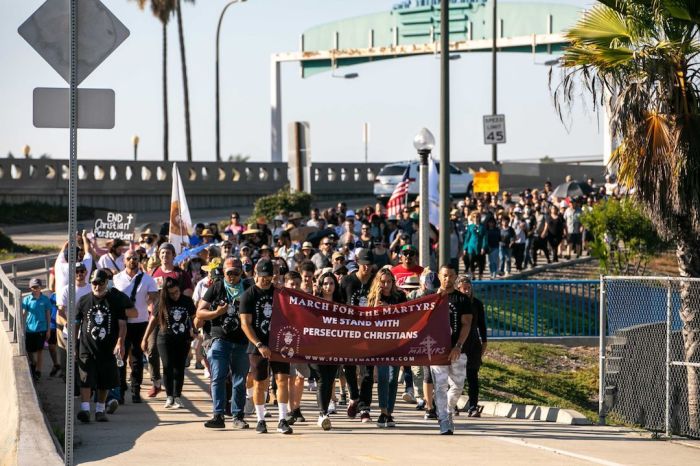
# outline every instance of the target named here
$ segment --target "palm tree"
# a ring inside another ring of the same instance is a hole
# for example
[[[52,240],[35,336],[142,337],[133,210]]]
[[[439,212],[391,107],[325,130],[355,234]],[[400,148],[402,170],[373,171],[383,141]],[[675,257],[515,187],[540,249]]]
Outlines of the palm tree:
[[[576,99],[577,83],[592,94],[594,108],[609,104],[611,132],[621,143],[612,156],[610,163],[618,167],[619,180],[634,191],[660,234],[675,242],[680,277],[700,277],[700,93],[698,89],[700,82],[699,44],[700,4],[695,0],[600,0],[598,4],[588,11],[568,33],[571,43],[562,57],[563,78],[553,93],[559,114]],[[700,295],[700,287],[696,282],[684,281],[681,286],[681,308],[682,332],[686,362],[700,363],[700,309],[692,300]],[[698,367],[687,366],[687,379],[690,428],[700,433],[700,416]],[[610,102],[605,95],[614,97]]]
[[[191,133],[190,118],[189,90],[186,59],[183,26],[182,22],[181,1],[177,0],[176,14],[177,18],[180,52],[182,77],[183,79],[183,88],[186,134],[186,138],[187,160],[191,162],[192,158]],[[194,5],[195,0],[185,0]]]
[[[167,74],[167,27],[170,17],[176,9],[177,0],[150,0],[151,12],[162,22],[162,73],[163,95],[164,127],[163,131],[164,155],[164,161],[169,161],[169,132],[168,109]],[[149,0],[136,0],[140,9],[144,9]]]

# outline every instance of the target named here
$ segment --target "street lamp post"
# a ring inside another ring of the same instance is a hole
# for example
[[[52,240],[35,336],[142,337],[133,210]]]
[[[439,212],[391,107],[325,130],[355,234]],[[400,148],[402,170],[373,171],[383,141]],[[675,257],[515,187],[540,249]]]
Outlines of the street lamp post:
[[[24,145],[22,149],[23,154],[26,160],[27,159],[29,158],[31,149],[29,145]]]
[[[419,186],[420,198],[419,227],[420,231],[419,236],[419,265],[422,267],[428,267],[430,263],[430,231],[429,210],[430,206],[428,190],[429,178],[428,160],[435,143],[435,139],[432,133],[426,128],[422,128],[414,139],[413,144],[419,155],[420,164],[419,169],[420,182]]]
[[[140,140],[139,136],[138,135],[134,135],[132,138],[133,152],[134,161],[137,161],[137,155],[138,147]]]
[[[215,72],[215,99],[216,115],[215,119],[216,129],[216,161],[221,162],[220,141],[220,82],[219,67],[220,45],[220,33],[222,21],[226,10],[232,5],[239,2],[244,2],[247,0],[232,0],[224,6],[220,15],[218,22],[216,36],[216,49]]]
[[[439,175],[439,197],[440,201],[439,224],[440,236],[438,266],[449,263],[450,255],[449,215],[450,207],[450,180],[449,176],[450,158],[450,108],[449,101],[450,87],[449,20],[449,0],[441,0],[440,27],[440,111],[440,165],[442,169]]]

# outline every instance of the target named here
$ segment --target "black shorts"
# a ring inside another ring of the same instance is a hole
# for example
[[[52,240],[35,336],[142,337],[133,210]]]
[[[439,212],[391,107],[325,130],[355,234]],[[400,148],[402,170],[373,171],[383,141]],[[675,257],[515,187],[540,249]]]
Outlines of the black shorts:
[[[290,364],[280,362],[270,361],[259,354],[249,354],[250,367],[250,371],[253,375],[255,381],[265,381],[269,376],[270,368],[274,375],[281,374],[289,375],[290,371]]]
[[[582,235],[579,233],[573,233],[568,235],[567,240],[570,245],[580,245],[582,241]]]
[[[30,332],[25,334],[25,347],[27,352],[32,353],[42,351],[44,347],[46,332]]]
[[[433,384],[432,372],[430,368],[430,366],[423,366],[423,371],[424,377],[423,382],[429,384]]]
[[[80,388],[91,388],[107,390],[120,386],[119,372],[116,363],[115,357],[111,354],[98,357],[82,354],[78,360],[78,364],[80,383]]]
[[[57,343],[57,330],[55,329],[51,329],[50,334],[50,336],[48,342],[49,345],[56,345]]]

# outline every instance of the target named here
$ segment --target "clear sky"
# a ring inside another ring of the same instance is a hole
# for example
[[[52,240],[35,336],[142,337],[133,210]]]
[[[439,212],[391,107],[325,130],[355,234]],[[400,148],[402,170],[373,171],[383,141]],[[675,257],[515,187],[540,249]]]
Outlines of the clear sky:
[[[361,74],[354,80],[333,79],[326,73],[301,80],[298,64],[283,64],[282,83],[284,146],[286,155],[286,124],[292,120],[309,121],[313,159],[320,161],[363,161],[362,124],[367,121],[371,128],[369,151],[371,161],[400,160],[415,157],[411,139],[423,125],[439,135],[439,61],[432,57],[414,57],[343,68]],[[221,70],[222,156],[241,153],[256,161],[268,161],[270,156],[270,54],[297,50],[299,35],[307,28],[330,21],[389,9],[397,0],[250,0],[230,7],[222,25]],[[113,130],[79,130],[79,157],[89,159],[130,159],[132,155],[131,137],[140,135],[139,159],[162,160],[161,26],[157,19],[128,0],[102,0],[131,31],[131,35],[81,86],[116,90],[116,124]],[[602,155],[602,139],[598,117],[580,105],[566,127],[559,121],[553,106],[547,78],[549,67],[534,64],[532,54],[503,54],[499,61],[499,113],[506,114],[508,143],[499,147],[501,160]],[[4,64],[0,79],[0,153],[20,155],[23,144],[30,144],[33,154],[49,153],[52,158],[68,158],[68,130],[34,128],[32,124],[32,88],[68,86],[18,34],[16,28],[42,4],[44,0],[0,0],[0,63]],[[214,116],[214,61],[216,22],[226,0],[198,0],[195,5],[182,3],[190,84],[193,155],[194,161],[215,161]],[[490,147],[483,144],[482,115],[490,113],[490,54],[473,52],[451,63],[452,160],[490,160]],[[169,25],[170,160],[186,160],[182,91],[176,19]],[[585,8],[586,0],[559,0]],[[553,57],[538,54],[537,63]]]

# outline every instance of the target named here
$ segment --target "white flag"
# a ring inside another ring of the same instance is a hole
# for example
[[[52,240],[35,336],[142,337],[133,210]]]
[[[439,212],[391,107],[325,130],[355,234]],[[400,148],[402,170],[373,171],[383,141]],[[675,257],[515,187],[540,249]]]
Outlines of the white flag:
[[[172,178],[172,189],[170,211],[170,219],[169,242],[173,244],[178,255],[184,248],[189,247],[189,236],[192,229],[192,222],[181,179],[176,163],[173,163]]]
[[[440,200],[439,193],[439,176],[435,162],[430,156],[429,163],[428,197],[429,201],[428,207],[429,211],[429,222],[437,228],[439,225],[439,204]]]

